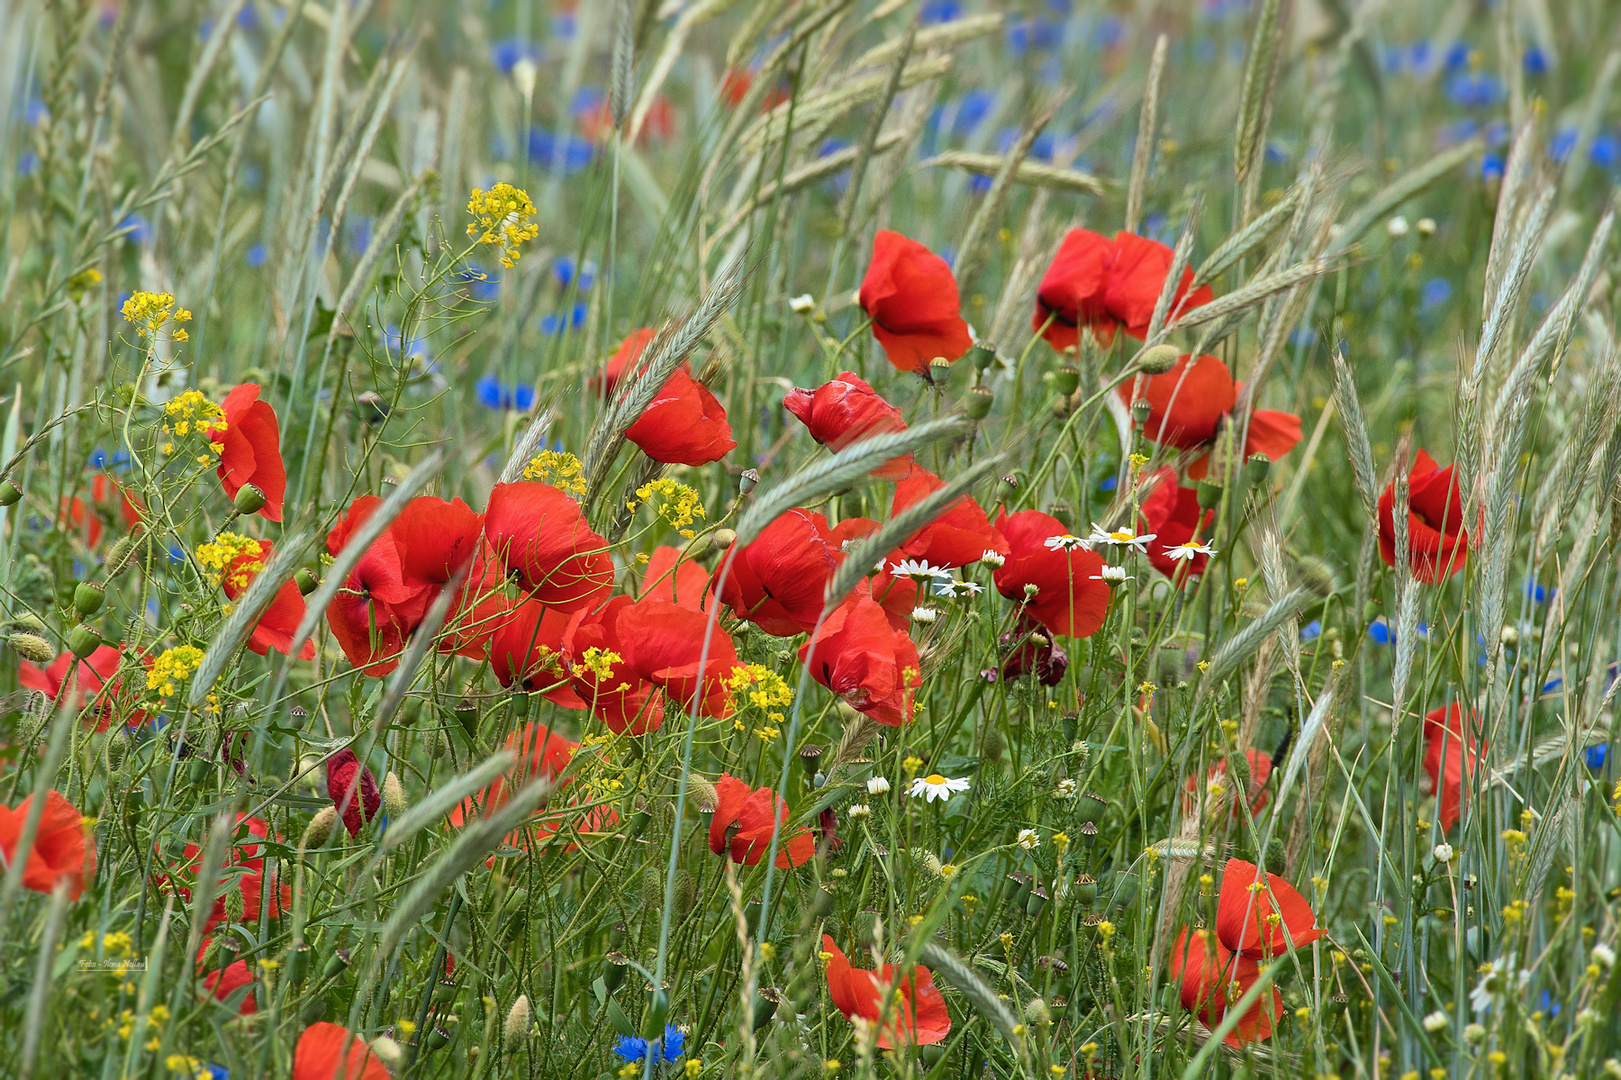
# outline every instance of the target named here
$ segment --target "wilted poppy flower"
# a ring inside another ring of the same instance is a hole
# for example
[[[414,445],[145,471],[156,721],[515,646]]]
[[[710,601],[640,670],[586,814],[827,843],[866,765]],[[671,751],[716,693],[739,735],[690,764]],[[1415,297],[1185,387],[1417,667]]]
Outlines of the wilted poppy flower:
[[[228,850],[216,886],[216,898],[203,928],[206,934],[227,919],[224,894],[228,889],[241,889],[245,918],[256,922],[264,899],[265,871],[263,852],[259,842],[272,836],[264,819],[237,813],[234,833],[245,833],[244,838],[234,840]],[[187,843],[169,880],[176,894],[189,904],[195,880],[201,868],[202,847],[194,843]],[[268,912],[274,917],[291,908],[291,886],[284,884],[276,886],[273,862]]]
[[[249,649],[264,657],[271,648],[286,655],[296,631],[306,614],[306,604],[295,582],[288,580],[282,584],[268,606],[264,609],[247,642]],[[220,583],[222,589],[232,601],[239,600],[272,557],[273,550],[271,542],[242,537],[238,552],[222,571]],[[312,660],[315,655],[315,641],[306,639],[298,656],[299,660]]]
[[[1078,344],[1080,326],[1089,327],[1102,345],[1110,345],[1117,328],[1140,340],[1145,337],[1175,254],[1169,246],[1123,231],[1112,240],[1089,230],[1079,228],[1068,231],[1038,288],[1032,325],[1058,351]],[[1186,268],[1172,301],[1167,321],[1214,299],[1209,285],[1187,294],[1194,274]]]
[[[375,820],[381,808],[381,794],[375,778],[369,769],[360,762],[352,749],[346,748],[329,757],[326,763],[327,794],[339,812],[350,835],[357,837],[365,823]]]
[[[961,567],[978,561],[987,550],[1006,555],[1009,550],[1006,542],[992,527],[983,509],[971,496],[964,495],[901,544],[898,550],[903,557],[925,561],[931,565],[944,568]],[[921,466],[914,466],[906,477],[896,484],[891,510],[892,518],[944,487],[944,481]]]
[[[46,803],[37,827],[32,848],[27,852],[22,881],[23,887],[43,893],[51,893],[59,880],[67,880],[70,899],[78,900],[96,865],[95,846],[80,812],[59,792],[51,790],[46,793]],[[17,857],[21,836],[32,802],[31,795],[15,808],[0,807],[0,853],[6,866],[12,865]]]
[[[703,610],[711,595],[709,574],[703,565],[692,559],[682,559],[682,550],[662,544],[653,551],[644,570],[642,580],[643,584],[639,599],[661,600],[694,610]]]
[[[615,733],[641,735],[658,729],[663,721],[664,695],[655,684],[645,681],[628,658],[635,654],[633,648],[619,638],[619,614],[632,604],[631,598],[620,596],[594,612],[577,611],[570,618],[562,636],[562,663],[577,699]]]
[[[85,702],[97,699],[110,679],[117,673],[121,660],[121,652],[111,645],[102,645],[80,662],[74,672],[74,657],[71,652],[64,651],[42,669],[31,662],[21,661],[18,667],[18,682],[22,687],[42,692],[58,708],[63,707],[64,692],[67,698],[66,708],[77,711]],[[109,725],[109,710],[98,707],[92,715],[98,722],[97,731],[104,731]],[[70,681],[69,672],[74,673]]]
[[[877,972],[852,967],[831,936],[823,934],[822,952],[827,964],[826,975],[829,994],[834,1005],[851,1021],[858,1017],[879,1024],[878,1043],[880,1048],[891,1049],[913,1045],[930,1045],[942,1042],[951,1030],[951,1020],[943,997],[933,982],[932,971],[920,964],[904,975],[896,965],[886,964]]]
[[[790,830],[787,825],[790,814],[788,803],[769,788],[751,790],[745,782],[724,773],[715,783],[718,801],[710,827],[708,840],[711,851],[718,855],[728,855],[733,862],[754,866],[768,853],[774,828],[780,830],[775,865],[780,868],[797,867],[813,857],[816,847],[815,839],[807,829]]]
[[[1468,560],[1469,536],[1463,525],[1464,502],[1451,465],[1443,469],[1421,448],[1409,473],[1408,521],[1409,563],[1415,580],[1426,584],[1446,579],[1464,568]],[[1395,487],[1394,482],[1385,489],[1378,503],[1380,552],[1387,565],[1395,566],[1396,542],[1394,515]]]
[[[721,599],[740,618],[754,623],[767,633],[784,638],[810,631],[822,613],[826,587],[840,560],[828,542],[829,530],[822,514],[793,508],[772,521],[753,542],[741,547],[735,542],[718,565],[729,569],[722,583]]]
[[[625,437],[656,462],[698,466],[718,461],[736,446],[724,410],[708,387],[694,380],[684,365],[673,372],[638,419],[625,432]]]
[[[1443,832],[1450,831],[1459,818],[1479,761],[1478,746],[1472,732],[1464,732],[1464,713],[1456,702],[1427,713],[1424,726],[1425,755],[1423,764],[1438,805],[1437,816]],[[1471,713],[1470,726],[1475,727],[1479,722]]]
[[[323,1021],[310,1025],[302,1034],[297,1044],[293,1063],[292,1080],[390,1080],[390,1074],[381,1060],[376,1057],[365,1040],[340,1025]]]
[[[1110,588],[1101,578],[1103,559],[1094,552],[1078,547],[1055,548],[1046,543],[1051,537],[1069,535],[1065,526],[1055,518],[1036,510],[1027,510],[1011,515],[1002,513],[995,526],[1011,551],[1002,566],[993,571],[993,581],[1002,595],[1024,605],[1024,612],[1044,625],[1052,633],[1078,637],[1088,637],[1102,626],[1110,601]]]
[[[915,645],[905,631],[893,628],[880,604],[860,594],[848,598],[824,620],[815,637],[800,647],[799,655],[813,679],[844,699],[852,707],[885,725],[898,726],[911,722],[915,689],[921,685],[921,666]]]
[[[853,372],[846,371],[834,379],[814,389],[794,388],[783,398],[783,406],[804,424],[815,441],[837,452],[857,442],[878,435],[903,431],[907,428],[900,410],[876,393],[868,383]],[[912,469],[911,455],[902,455],[873,470],[872,475],[885,479],[901,479]]]
[[[225,420],[223,432],[216,426],[210,430],[209,437],[219,448],[220,460],[217,472],[227,496],[234,499],[242,487],[252,483],[264,493],[265,503],[258,513],[271,522],[281,522],[287,485],[286,472],[280,450],[278,420],[269,402],[259,400],[260,386],[246,382],[232,390],[221,405]]]
[[[626,658],[642,679],[658,686],[680,707],[690,712],[695,706],[702,716],[723,717],[731,713],[730,697],[724,683],[739,663],[733,642],[723,628],[713,623],[711,615],[661,601],[645,600],[621,607],[615,626],[618,641],[630,651]]]
[[[1002,662],[1000,676],[1003,681],[1014,681],[1032,673],[1041,685],[1054,686],[1063,680],[1069,662],[1067,652],[1043,634],[1039,640],[1033,639],[1042,627],[1026,615],[1022,613],[1013,630],[1001,635],[997,644],[1008,650]]]
[[[604,601],[612,589],[614,569],[606,540],[591,530],[579,505],[558,488],[537,481],[495,485],[485,515],[485,532],[494,550],[533,598],[549,606],[571,612]]]
[[[1207,929],[1190,930],[1184,925],[1173,947],[1169,965],[1170,977],[1179,983],[1180,997],[1184,1007],[1194,1014],[1210,1029],[1221,1023],[1228,1007],[1242,998],[1260,977],[1257,961],[1235,955],[1218,940],[1216,934]],[[1262,992],[1223,1041],[1234,1048],[1270,1038],[1276,1018],[1282,1014],[1282,995],[1275,987],[1268,992]]]
[[[952,362],[964,355],[973,344],[966,322],[961,318],[958,286],[947,263],[918,242],[893,231],[879,230],[875,236],[872,259],[858,295],[862,308],[871,319],[873,332],[894,367],[928,377],[930,362],[938,356]]]
[[[1151,376],[1140,375],[1122,384],[1116,392],[1128,407],[1137,399],[1149,402],[1149,414],[1142,427],[1145,438],[1181,450],[1208,449],[1215,441],[1222,424],[1229,419],[1244,385],[1234,381],[1226,365],[1215,356],[1183,354],[1168,372]],[[1285,456],[1301,439],[1300,419],[1292,414],[1274,410],[1254,409],[1250,415],[1242,457],[1262,452],[1275,462]],[[1188,468],[1190,477],[1203,477],[1208,469],[1208,456],[1195,460]]]
[[[1140,506],[1141,533],[1154,535],[1145,548],[1150,564],[1161,573],[1179,583],[1203,574],[1210,556],[1198,551],[1183,559],[1172,558],[1171,550],[1192,541],[1197,528],[1203,540],[1208,538],[1208,530],[1215,518],[1214,510],[1200,511],[1197,489],[1179,485],[1172,470],[1162,467],[1152,478]]]
[[[1265,787],[1273,769],[1272,757],[1266,753],[1252,748],[1245,751],[1250,773],[1249,792],[1251,814],[1259,815],[1269,800]],[[1192,814],[1196,808],[1197,788],[1197,778],[1189,776],[1185,786],[1187,794],[1184,800],[1185,813]],[[1227,763],[1225,758],[1210,765],[1207,774],[1207,784],[1226,779]],[[1240,805],[1234,800],[1232,812],[1235,821],[1241,818]]]
[[[605,382],[605,392],[611,398],[620,382],[636,374],[638,363],[643,352],[656,335],[654,328],[643,327],[632,331],[621,343],[607,362],[604,375],[592,375],[590,385],[594,390]]]
[[[1252,863],[1234,858],[1228,860],[1224,868],[1216,921],[1216,933],[1222,945],[1244,958],[1258,960],[1280,956],[1291,948],[1302,948],[1322,936],[1323,931],[1314,927],[1315,917],[1308,901],[1280,876],[1268,873],[1264,886],[1259,879],[1259,868]]]

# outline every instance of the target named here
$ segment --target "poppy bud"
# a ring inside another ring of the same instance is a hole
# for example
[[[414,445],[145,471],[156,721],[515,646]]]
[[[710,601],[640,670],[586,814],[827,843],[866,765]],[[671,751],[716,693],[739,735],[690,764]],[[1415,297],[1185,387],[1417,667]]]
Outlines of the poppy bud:
[[[643,1019],[641,1031],[643,1038],[650,1040],[662,1037],[666,1020],[669,1014],[670,1005],[667,993],[661,988],[656,987],[650,991],[646,1011]]]
[[[451,1035],[444,1027],[436,1025],[426,1034],[425,1045],[427,1050],[436,1051],[448,1046],[451,1040]]]
[[[1054,389],[1062,396],[1066,398],[1074,393],[1079,386],[1080,378],[1080,371],[1075,365],[1066,363],[1055,372],[1053,381]]]
[[[89,581],[82,581],[76,584],[74,591],[74,609],[81,618],[89,616],[100,610],[105,601],[105,593],[101,586]]]
[[[476,702],[469,699],[463,699],[454,707],[454,715],[460,724],[470,740],[476,740],[479,726],[479,712]]]
[[[783,998],[781,992],[769,987],[761,987],[757,990],[752,1012],[752,1030],[757,1031],[773,1019]]]
[[[1337,591],[1337,584],[1332,568],[1324,561],[1315,557],[1302,555],[1296,560],[1303,583],[1318,597],[1327,597]]]
[[[403,1049],[397,1041],[388,1035],[380,1035],[371,1041],[370,1048],[374,1056],[391,1069],[397,1067],[403,1059],[404,1055]]]
[[[1083,823],[1091,824],[1096,822],[1107,808],[1108,804],[1107,799],[1098,793],[1089,791],[1082,794],[1077,801],[1077,815]]]
[[[1379,610],[1379,606],[1377,602],[1373,600],[1368,600],[1364,605],[1362,616],[1364,623],[1370,623],[1378,616]]]
[[[75,657],[82,660],[88,657],[102,645],[102,638],[100,633],[94,628],[86,624],[80,624],[70,631],[67,641],[69,649]]]
[[[306,852],[324,847],[331,836],[340,819],[336,807],[327,806],[317,811],[306,828],[300,842],[300,849]]]
[[[390,818],[399,818],[407,811],[408,805],[401,781],[395,773],[391,771],[385,775],[381,788],[381,794],[384,811]]]
[[[1051,1012],[1046,1002],[1040,998],[1033,998],[1024,1005],[1024,1017],[1027,1022],[1034,1025],[1043,1026],[1051,1023]]]
[[[1209,510],[1216,508],[1220,504],[1223,494],[1223,486],[1207,479],[1200,479],[1197,486],[1197,498],[1200,509]]]
[[[53,659],[55,654],[50,644],[46,639],[30,633],[14,632],[7,639],[8,646],[25,659],[36,664],[47,664]]]
[[[748,496],[758,485],[760,481],[760,475],[757,469],[751,469],[744,470],[739,479],[739,495]]]
[[[0,483],[0,507],[9,507],[17,503],[22,497],[22,492],[15,483],[8,479]]]
[[[1071,892],[1078,904],[1089,905],[1095,901],[1098,890],[1097,882],[1090,873],[1081,873],[1072,887]]]
[[[967,355],[975,370],[982,374],[993,365],[996,359],[995,346],[988,341],[982,340],[972,346]]]
[[[696,900],[696,889],[694,880],[690,872],[682,868],[677,870],[673,890],[673,907],[677,915],[684,917],[692,910]]]
[[[711,546],[717,550],[724,550],[736,542],[737,535],[734,530],[722,528],[714,531],[710,537]]]
[[[1263,453],[1258,452],[1249,456],[1245,464],[1244,471],[1246,482],[1252,486],[1257,486],[1265,482],[1269,474],[1271,466],[1271,459]]]
[[[978,421],[984,419],[990,412],[994,403],[995,396],[993,391],[989,388],[984,386],[975,386],[969,392],[966,404],[966,412],[970,419]]]
[[[223,900],[223,908],[228,922],[239,923],[243,920],[245,913],[245,897],[239,883],[234,883],[226,888]]]
[[[225,952],[221,939],[211,939],[208,945],[203,950],[198,964],[204,972],[211,972],[219,970]]]
[[[294,580],[301,594],[306,596],[313,592],[320,584],[319,580],[309,568],[303,567],[295,573]]]
[[[29,611],[23,610],[11,620],[12,630],[43,636],[46,632],[46,627],[42,620]]]
[[[314,951],[312,946],[307,943],[300,943],[292,948],[289,952],[286,960],[287,977],[293,986],[300,986],[308,977]]]
[[[1140,399],[1132,403],[1131,410],[1134,427],[1141,427],[1147,422],[1152,410],[1152,405],[1146,400]]]
[[[1169,372],[1175,365],[1181,354],[1174,345],[1160,344],[1146,350],[1139,358],[1137,364],[1138,370],[1147,375],[1159,375]]]
[[[504,1040],[510,1043],[525,1037],[529,1034],[532,1022],[532,1013],[527,995],[521,993],[509,1010],[504,1025],[503,1032]]]
[[[233,505],[238,514],[249,515],[256,513],[265,506],[267,500],[264,490],[255,484],[249,483],[242,486],[237,492],[233,499]]]
[[[138,538],[131,533],[119,538],[110,548],[104,564],[105,576],[110,580],[118,576],[133,565],[133,558],[139,544]]]

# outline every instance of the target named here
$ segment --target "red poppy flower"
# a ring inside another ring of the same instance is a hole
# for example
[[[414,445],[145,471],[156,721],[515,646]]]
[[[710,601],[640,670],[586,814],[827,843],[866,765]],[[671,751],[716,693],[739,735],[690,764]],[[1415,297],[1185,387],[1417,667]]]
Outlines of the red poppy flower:
[[[901,411],[875,392],[869,384],[853,372],[847,371],[816,389],[793,388],[783,399],[783,406],[804,424],[815,441],[837,452],[857,442],[878,435],[904,431],[906,427]],[[873,470],[872,475],[885,479],[901,479],[912,469],[911,455],[902,455]]]
[[[770,788],[751,790],[745,782],[725,773],[715,782],[718,800],[709,831],[709,847],[716,855],[728,855],[733,862],[755,866],[769,851],[774,828],[780,830],[775,865],[779,868],[796,867],[810,860],[815,855],[816,841],[808,829],[790,830],[787,825],[790,813],[786,800],[774,794]]]
[[[1464,502],[1451,465],[1443,469],[1421,448],[1410,471],[1408,509],[1409,563],[1415,580],[1428,584],[1443,580],[1465,568],[1469,550],[1469,535],[1463,526]],[[1395,486],[1394,482],[1385,489],[1378,503],[1381,556],[1388,565],[1395,566],[1396,544],[1394,517]]]
[[[723,408],[708,387],[694,380],[684,365],[674,371],[642,414],[625,432],[625,437],[652,459],[663,463],[699,466],[720,460],[736,445]]]
[[[497,554],[535,600],[567,612],[599,604],[611,591],[615,572],[606,541],[590,528],[578,504],[558,488],[539,482],[519,482],[494,486],[485,516],[485,533]]]
[[[77,710],[87,701],[95,701],[102,693],[108,680],[116,676],[121,660],[121,652],[111,645],[101,645],[80,663],[71,680],[67,678],[74,669],[74,658],[71,652],[64,651],[42,669],[31,662],[21,661],[18,668],[18,682],[22,687],[42,692],[59,709],[65,692],[68,699],[67,708]],[[87,719],[96,718],[98,731],[105,731],[109,725],[111,711],[99,705]],[[118,690],[116,682],[111,692]]]
[[[991,550],[1006,555],[1009,550],[1006,542],[992,527],[983,509],[971,496],[964,495],[929,523],[901,544],[899,551],[904,557],[923,560],[935,566],[958,567],[977,562],[986,550]],[[944,481],[921,466],[914,466],[909,474],[896,485],[891,510],[892,517],[944,487]]]
[[[114,479],[104,473],[98,473],[93,477],[91,487],[91,498],[98,508],[110,517],[115,514],[126,529],[133,529],[141,524],[144,505],[138,497],[134,496]]]
[[[352,749],[346,748],[329,757],[326,763],[327,794],[341,815],[349,835],[357,837],[365,823],[376,819],[381,809],[381,794],[375,778],[369,769],[360,762]]]
[[[220,461],[217,472],[227,496],[233,499],[241,488],[249,484],[258,486],[265,495],[265,504],[258,512],[267,520],[278,523],[282,520],[287,481],[285,468],[280,450],[278,420],[269,402],[259,400],[260,386],[247,382],[232,390],[221,405],[225,421],[224,430],[210,429],[209,438],[219,447]]]
[[[919,585],[913,578],[894,576],[888,568],[889,564],[886,559],[885,568],[857,586],[856,594],[869,596],[882,607],[891,626],[899,632],[909,632],[911,625],[911,614],[918,606]]]
[[[1259,867],[1233,857],[1225,865],[1218,905],[1216,933],[1223,946],[1247,959],[1258,960],[1280,956],[1291,948],[1299,949],[1322,937],[1323,931],[1314,927],[1315,916],[1307,900],[1281,877],[1269,873],[1264,887],[1258,879]]]
[[[323,1021],[310,1025],[302,1034],[297,1045],[293,1063],[292,1080],[390,1080],[390,1075],[384,1064],[372,1052],[365,1040],[337,1024]]]
[[[826,618],[815,637],[800,647],[799,655],[814,680],[833,691],[855,709],[886,725],[899,726],[911,722],[915,689],[921,685],[921,667],[916,648],[906,632],[892,627],[883,608],[869,597],[857,594],[847,599]]]
[[[96,860],[94,843],[79,811],[59,792],[50,789],[46,796],[46,805],[38,823],[32,848],[27,853],[22,882],[24,887],[43,893],[51,893],[59,880],[68,880],[70,899],[77,900],[82,894],[86,883],[94,874]],[[15,808],[0,807],[0,854],[8,867],[14,862],[32,800],[31,795]]]
[[[667,141],[674,135],[676,123],[675,111],[669,99],[663,95],[658,95],[651,104],[644,118],[636,140],[638,145],[644,145],[650,141]],[[581,135],[588,141],[594,143],[606,141],[614,130],[610,101],[605,98],[579,115]]]
[[[216,883],[216,898],[204,926],[204,932],[208,933],[227,920],[224,896],[226,889],[241,889],[246,919],[257,920],[264,897],[265,871],[263,852],[258,841],[270,838],[271,834],[267,823],[262,819],[237,813],[234,833],[246,833],[245,838],[233,840]],[[189,903],[195,881],[201,867],[202,847],[189,842],[184,848],[172,874],[163,876],[183,900]],[[292,897],[290,884],[276,884],[272,866],[269,914],[274,917],[291,908]]]
[[[661,601],[644,600],[621,607],[614,626],[618,640],[630,651],[626,658],[641,678],[660,687],[679,707],[690,711],[695,703],[702,716],[723,717],[731,713],[730,696],[723,682],[739,664],[733,641],[722,627],[709,625],[713,616]]]
[[[752,622],[768,634],[788,638],[811,630],[821,614],[828,582],[840,561],[828,540],[829,530],[822,514],[793,508],[770,523],[753,542],[739,548],[736,541],[718,565],[729,568],[722,585],[721,599],[740,618]]]
[[[585,704],[567,685],[567,674],[563,665],[563,638],[570,621],[570,613],[547,607],[530,598],[517,604],[490,639],[489,655],[492,671],[503,687],[510,687],[517,684],[530,691],[543,690],[547,699],[567,708],[582,709]]]
[[[878,1047],[889,1050],[908,1045],[930,1045],[942,1042],[951,1030],[951,1020],[943,997],[933,982],[932,971],[919,964],[903,977],[896,965],[886,964],[877,972],[852,967],[831,936],[823,934],[822,951],[827,958],[826,976],[830,998],[835,1006],[850,1020],[860,1017],[874,1023],[884,1020],[878,1036]]]
[[[88,513],[83,500],[77,496],[62,496],[57,526],[65,532],[77,532],[87,548],[95,549],[103,533],[103,525],[98,514]]]
[[[703,610],[712,593],[709,573],[702,564],[690,558],[682,560],[682,551],[674,547],[661,545],[654,550],[643,573],[643,584],[639,599],[661,600],[694,610]]]
[[[1208,530],[1215,518],[1215,510],[1199,510],[1197,488],[1179,486],[1171,469],[1161,468],[1150,480],[1140,506],[1141,532],[1156,537],[1147,544],[1148,559],[1155,569],[1180,584],[1185,584],[1190,578],[1202,575],[1208,563],[1209,555],[1197,554],[1186,560],[1171,559],[1169,550],[1192,540],[1197,528],[1201,541],[1208,540]]]
[[[286,655],[296,631],[306,614],[306,606],[302,594],[295,583],[291,580],[284,582],[257,622],[247,643],[250,650],[264,657],[271,648]],[[232,601],[238,600],[270,560],[273,550],[272,542],[249,539],[247,545],[224,569],[221,578],[221,588]],[[297,659],[310,661],[315,655],[314,640],[306,640]]]
[[[1208,928],[1191,931],[1184,925],[1179,934],[1170,957],[1169,970],[1172,979],[1178,980],[1182,1004],[1209,1028],[1218,1027],[1229,1006],[1242,998],[1260,977],[1257,961],[1233,955]],[[1268,992],[1263,992],[1223,1041],[1234,1048],[1269,1038],[1283,1005],[1281,993],[1274,987]]]
[[[237,960],[222,968],[206,973],[203,977],[203,987],[221,1002],[227,1002],[236,991],[253,985],[254,979],[245,960]],[[254,994],[251,990],[241,1000],[237,1008],[238,1014],[244,1016],[253,1015],[258,1011]],[[196,960],[200,966],[212,938],[204,937]]]
[[[538,775],[555,781],[568,765],[579,744],[557,734],[545,725],[527,722],[506,739],[505,747],[516,755],[516,766],[507,774],[496,779],[476,797],[462,801],[449,815],[450,822],[459,827],[479,812],[491,812],[507,802],[509,790],[520,789]]]
[[[1234,381],[1226,365],[1215,356],[1183,354],[1168,372],[1151,376],[1139,376],[1116,389],[1120,398],[1128,407],[1137,399],[1149,402],[1149,415],[1142,428],[1145,438],[1182,450],[1206,448],[1214,442],[1223,422],[1227,420],[1244,386]],[[1277,462],[1301,440],[1300,418],[1276,410],[1252,410],[1243,451],[1244,458],[1260,452]],[[1189,466],[1188,475],[1197,479],[1207,474],[1208,460],[1202,457]]]
[[[966,322],[961,318],[958,288],[949,265],[919,242],[888,230],[878,230],[874,240],[873,256],[859,293],[860,304],[872,321],[873,332],[894,367],[927,376],[931,361],[938,356],[954,362],[966,353],[973,344]]]
[[[1126,232],[1118,232],[1113,240],[1086,229],[1071,229],[1065,237],[1038,288],[1033,327],[1058,351],[1078,344],[1080,326],[1090,327],[1101,345],[1110,345],[1117,328],[1140,340],[1145,337],[1175,253],[1169,246]],[[1171,305],[1168,321],[1214,299],[1209,285],[1187,294],[1194,274],[1186,268]]]
[[[1251,814],[1259,815],[1270,799],[1265,787],[1273,768],[1272,757],[1264,752],[1252,748],[1245,751],[1250,771],[1249,793]],[[1197,778],[1189,776],[1185,786],[1187,794],[1184,800],[1184,812],[1190,814],[1195,811],[1197,796]],[[1226,759],[1221,759],[1208,768],[1207,783],[1226,776]],[[1241,816],[1240,808],[1235,801],[1232,811],[1234,820],[1239,820]]]
[[[1104,562],[1095,552],[1082,548],[1068,550],[1049,548],[1045,542],[1052,537],[1068,535],[1068,529],[1056,519],[1035,509],[1009,515],[1003,512],[995,525],[1011,551],[1003,565],[993,571],[993,580],[1001,595],[1025,605],[1025,612],[1045,626],[1051,633],[1087,638],[1102,626],[1110,601],[1110,587],[1099,578]],[[1034,597],[1027,600],[1027,585],[1036,588]]]
[[[631,647],[619,639],[618,624],[619,614],[632,604],[631,598],[620,596],[595,612],[574,612],[562,635],[562,663],[577,699],[615,733],[641,735],[660,728],[664,709],[664,696],[657,686],[644,680],[627,657],[634,655]]]
[[[590,380],[591,389],[596,389],[605,382],[607,395],[611,397],[621,381],[636,374],[640,357],[657,332],[652,328],[644,327],[632,331],[620,344],[605,366],[605,372],[600,375],[593,375]]]
[[[1437,795],[1439,821],[1443,832],[1450,831],[1459,818],[1479,761],[1478,746],[1472,733],[1465,733],[1462,710],[1456,702],[1427,713],[1424,728],[1425,753],[1424,767],[1429,777],[1432,792]],[[1478,719],[1471,713],[1470,728],[1478,726]]]

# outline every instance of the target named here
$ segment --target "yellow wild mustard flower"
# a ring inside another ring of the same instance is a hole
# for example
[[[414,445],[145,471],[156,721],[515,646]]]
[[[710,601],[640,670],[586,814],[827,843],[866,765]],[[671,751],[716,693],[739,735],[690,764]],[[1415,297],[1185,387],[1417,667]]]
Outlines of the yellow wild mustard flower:
[[[263,546],[259,540],[225,531],[209,542],[198,547],[195,553],[198,562],[204,569],[210,584],[217,586],[223,584],[232,589],[239,590],[245,589],[254,577],[264,569]],[[248,560],[234,567],[237,559],[245,556]]]
[[[177,308],[174,296],[168,293],[157,293],[136,289],[124,302],[121,313],[125,321],[135,326],[138,337],[144,338],[157,333],[165,323],[172,321],[177,323],[188,322],[192,319],[192,313],[183,308]],[[182,328],[174,328],[171,336],[177,341],[187,341],[190,335]]]
[[[579,458],[568,452],[543,450],[530,460],[524,469],[523,476],[525,480],[543,482],[571,494],[582,494],[588,489],[583,474],[583,466]]]
[[[228,426],[221,407],[208,399],[199,391],[190,388],[165,404],[165,421],[162,428],[165,434],[172,433],[184,437],[194,431],[209,439],[215,453],[219,453],[219,445],[212,443],[211,435],[225,432]],[[166,444],[165,452],[172,452],[173,444]]]
[[[694,534],[690,527],[696,520],[705,518],[705,509],[698,493],[692,488],[666,477],[655,480],[637,489],[633,500],[628,503],[628,509],[634,510],[645,504],[652,504],[657,515],[684,537],[690,539]]]
[[[160,698],[172,697],[176,692],[176,684],[187,680],[198,669],[204,656],[204,651],[194,646],[184,645],[166,650],[156,658],[147,674],[146,683],[148,691],[155,691]]]
[[[520,257],[519,246],[538,236],[538,226],[532,221],[536,209],[525,191],[500,181],[487,192],[477,188],[472,190],[467,210],[475,220],[467,226],[467,235],[480,243],[496,248],[500,253],[498,258],[503,268],[512,268]]]

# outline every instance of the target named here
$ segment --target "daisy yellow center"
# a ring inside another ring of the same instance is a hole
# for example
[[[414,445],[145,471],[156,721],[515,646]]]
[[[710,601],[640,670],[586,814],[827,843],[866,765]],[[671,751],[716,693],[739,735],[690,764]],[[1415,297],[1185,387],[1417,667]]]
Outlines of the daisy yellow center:
[[[925,783],[936,786],[945,784],[948,780],[940,774],[931,774],[925,778]]]
[[[1133,539],[1134,535],[1131,531],[1125,530],[1117,530],[1110,534],[1112,539],[1118,541],[1128,541]]]

